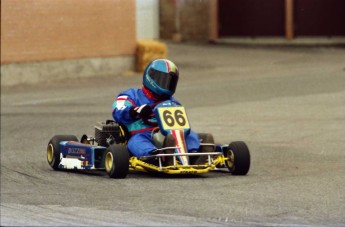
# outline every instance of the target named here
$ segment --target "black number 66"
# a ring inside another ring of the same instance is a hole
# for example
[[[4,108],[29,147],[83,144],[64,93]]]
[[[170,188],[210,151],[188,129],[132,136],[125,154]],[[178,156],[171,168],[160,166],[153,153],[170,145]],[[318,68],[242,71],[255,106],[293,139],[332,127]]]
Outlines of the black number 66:
[[[186,120],[184,116],[184,113],[180,110],[178,110],[174,111],[174,114],[170,111],[169,110],[165,110],[163,113],[163,117],[164,121],[169,127],[173,127],[175,124],[176,122],[179,126],[183,126],[182,127],[186,125]]]

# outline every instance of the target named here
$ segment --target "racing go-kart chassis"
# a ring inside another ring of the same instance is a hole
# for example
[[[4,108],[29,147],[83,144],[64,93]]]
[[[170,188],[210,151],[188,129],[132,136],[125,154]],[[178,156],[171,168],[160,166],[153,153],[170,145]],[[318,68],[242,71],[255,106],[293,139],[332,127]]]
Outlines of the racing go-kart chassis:
[[[201,143],[198,152],[188,153],[185,144],[185,136],[190,132],[190,128],[185,108],[169,101],[166,101],[157,105],[153,111],[159,127],[152,133],[153,141],[158,149],[152,156],[136,157],[131,155],[127,148],[126,143],[129,137],[124,126],[118,124],[114,121],[110,120],[98,123],[95,127],[95,137],[91,137],[83,135],[79,141],[74,135],[56,135],[49,142],[47,148],[47,160],[49,164],[54,170],[73,169],[90,170],[94,169],[105,170],[111,178],[125,178],[129,172],[159,172],[169,174],[198,174],[207,173],[213,170],[221,168],[227,168],[230,173],[234,175],[246,175],[250,167],[250,153],[246,144],[241,141],[232,142],[228,145],[223,145],[215,144],[211,134],[202,133],[198,134]],[[165,143],[168,139],[169,143]]]

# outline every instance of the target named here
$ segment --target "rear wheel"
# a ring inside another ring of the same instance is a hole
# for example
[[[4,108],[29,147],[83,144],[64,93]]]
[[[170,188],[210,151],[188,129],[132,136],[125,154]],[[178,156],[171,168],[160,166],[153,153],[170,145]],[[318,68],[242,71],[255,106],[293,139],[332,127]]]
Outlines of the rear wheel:
[[[208,144],[212,144],[216,143],[214,141],[213,135],[209,133],[200,133],[198,134],[200,142],[203,143]],[[205,152],[205,153],[209,152],[213,152],[214,150],[214,146],[201,146],[200,148],[200,152]]]
[[[105,165],[106,171],[111,178],[124,178],[127,176],[129,169],[129,154],[127,149],[126,146],[115,144],[113,145],[109,146],[106,151],[105,158]]]
[[[231,142],[228,148],[225,152],[226,159],[227,157],[228,159],[225,163],[228,168],[230,173],[234,175],[245,175],[248,173],[250,166],[250,154],[249,150],[247,146],[244,142],[241,141]]]
[[[214,148],[213,144],[215,143],[214,140],[213,135],[209,133],[198,133],[198,138],[199,136],[200,143],[208,144],[212,144],[212,146],[210,145],[201,145],[198,151],[197,152],[201,153],[205,153],[214,152]],[[204,165],[207,161],[208,160],[208,156],[191,156],[190,158],[189,156],[190,163],[196,165]]]
[[[50,166],[55,170],[57,170],[60,163],[60,142],[63,141],[73,141],[78,142],[78,140],[76,136],[72,135],[55,135],[49,142],[47,148],[47,160]]]

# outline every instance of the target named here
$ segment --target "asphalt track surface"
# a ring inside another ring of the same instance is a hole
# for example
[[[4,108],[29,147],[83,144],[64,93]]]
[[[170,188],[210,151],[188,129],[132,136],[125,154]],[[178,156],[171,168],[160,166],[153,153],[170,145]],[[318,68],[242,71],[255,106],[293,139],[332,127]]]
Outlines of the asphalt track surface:
[[[252,164],[248,176],[233,176],[225,171],[212,172],[206,175],[174,177],[140,173],[129,174],[127,178],[119,180],[111,179],[103,172],[74,172],[52,171],[46,160],[46,147],[49,140],[54,134],[73,134],[79,137],[85,133],[92,135],[95,122],[111,118],[111,106],[115,94],[129,87],[138,87],[141,83],[141,77],[131,72],[119,77],[114,76],[8,88],[1,89],[1,225],[78,226],[84,225],[101,226],[130,226],[134,225],[155,226],[345,226],[345,170],[344,166],[345,136],[345,49],[319,48],[254,48],[223,46],[181,45],[169,44],[169,56],[180,68],[181,76],[176,96],[185,106],[194,131],[212,133],[217,142],[226,144],[231,141],[244,140],[251,150]]]

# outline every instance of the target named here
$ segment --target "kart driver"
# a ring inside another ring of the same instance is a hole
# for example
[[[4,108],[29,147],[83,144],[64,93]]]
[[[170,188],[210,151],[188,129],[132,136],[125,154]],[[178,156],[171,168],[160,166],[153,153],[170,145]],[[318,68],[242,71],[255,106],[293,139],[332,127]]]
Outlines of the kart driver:
[[[180,103],[172,96],[175,92],[179,76],[179,71],[176,65],[168,59],[157,59],[148,64],[143,74],[143,85],[141,89],[135,88],[131,88],[119,94],[112,106],[113,110],[112,114],[114,119],[120,124],[125,125],[131,136],[128,142],[128,148],[131,153],[137,157],[148,156],[154,154],[157,149],[154,145],[151,136],[152,136],[152,132],[155,128],[146,121],[153,116],[152,109],[155,105],[163,101],[170,100],[178,104]],[[195,132],[191,131],[190,133],[186,138],[187,148],[188,152],[194,152],[198,150],[200,144],[198,136]]]

